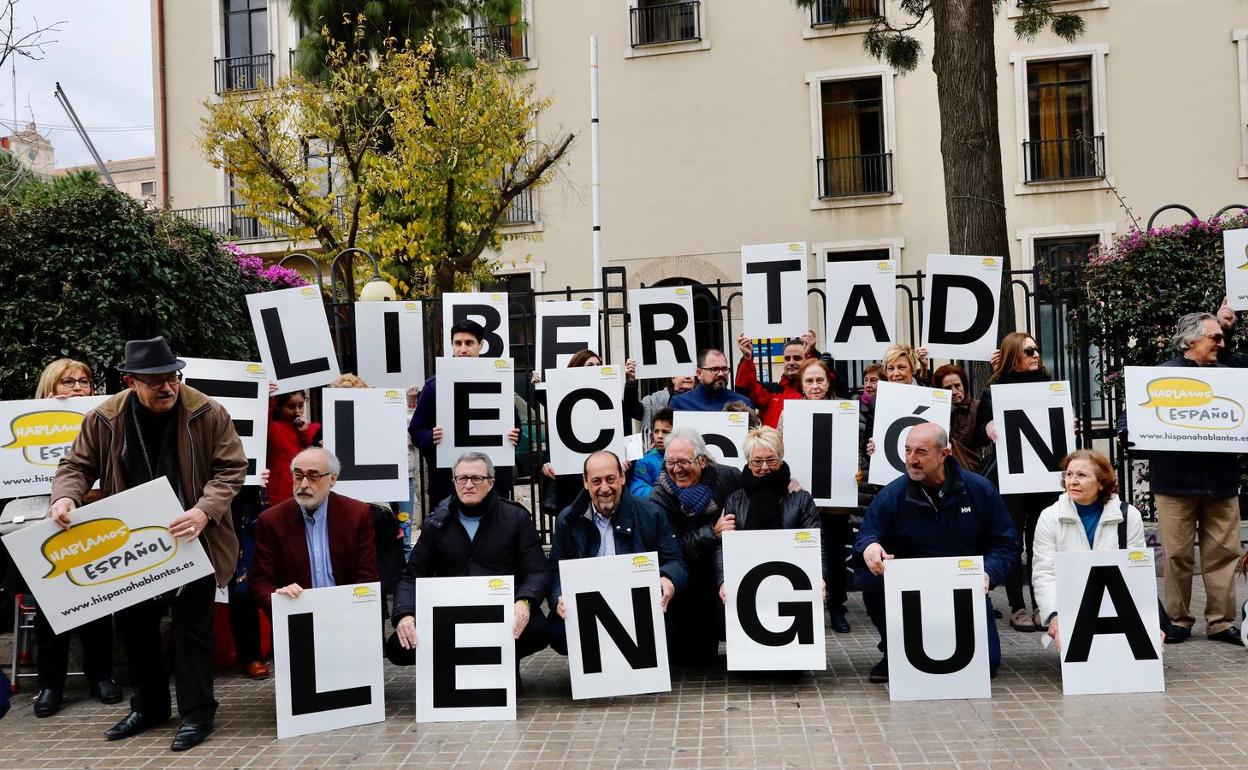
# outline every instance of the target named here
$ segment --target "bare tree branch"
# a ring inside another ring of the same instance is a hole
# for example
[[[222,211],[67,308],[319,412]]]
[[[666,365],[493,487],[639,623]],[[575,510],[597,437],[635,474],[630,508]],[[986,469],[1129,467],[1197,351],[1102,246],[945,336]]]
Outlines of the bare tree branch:
[[[41,26],[37,19],[32,16],[33,30],[23,32],[17,28],[16,11],[19,0],[3,0],[3,4],[0,8],[0,68],[4,65],[11,56],[20,56],[33,60],[41,60],[46,52],[44,47],[59,41],[47,36],[61,31],[64,20]]]

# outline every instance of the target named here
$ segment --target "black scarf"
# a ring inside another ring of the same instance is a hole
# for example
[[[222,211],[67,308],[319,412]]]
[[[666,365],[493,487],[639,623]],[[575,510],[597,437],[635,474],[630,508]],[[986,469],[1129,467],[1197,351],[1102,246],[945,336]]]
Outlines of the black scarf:
[[[451,512],[457,515],[461,514],[470,518],[480,518],[490,511],[495,499],[495,493],[492,488],[483,499],[477,505],[469,506],[461,502],[458,498],[453,496],[450,505]]]
[[[782,462],[779,468],[761,477],[755,475],[747,463],[741,476],[742,487],[750,501],[744,528],[750,530],[779,529],[783,528],[782,512],[782,499],[787,494],[790,481],[790,470],[788,464]]]
[[[128,487],[132,488],[162,476],[166,478],[178,499],[185,506],[185,497],[181,484],[181,477],[178,458],[176,428],[181,405],[177,404],[168,412],[156,413],[146,409],[132,392],[124,408],[124,441],[122,454],[123,474]]]

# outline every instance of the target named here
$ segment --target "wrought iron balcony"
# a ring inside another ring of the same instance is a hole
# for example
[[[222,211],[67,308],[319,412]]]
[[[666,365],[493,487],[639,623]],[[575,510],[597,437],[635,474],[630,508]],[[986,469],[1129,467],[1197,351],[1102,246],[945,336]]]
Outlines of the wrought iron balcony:
[[[471,27],[467,29],[472,50],[480,56],[493,56],[514,60],[528,60],[526,35],[521,33],[516,24],[495,24]]]
[[[884,17],[883,0],[817,0],[810,6],[811,18],[811,26],[816,28],[820,27],[870,21]]]
[[[631,45],[635,47],[685,41],[701,40],[700,23],[700,1],[694,0],[687,2],[674,2],[665,4],[631,8]]]
[[[1096,178],[1104,177],[1104,135],[1086,136],[1081,135],[1069,138],[1027,141],[1023,143],[1027,183]]]
[[[173,214],[177,215],[224,238],[239,241],[279,240],[285,238],[284,233],[270,223],[255,216],[253,207],[248,204],[235,204],[171,210]],[[294,224],[293,217],[283,212],[280,216],[282,221]]]
[[[214,60],[215,68],[215,92],[219,95],[232,92],[252,91],[274,85],[275,79],[274,54],[269,53]]]
[[[822,158],[817,158],[817,170],[819,181],[819,198],[826,198],[865,195],[885,195],[894,192],[892,161],[892,153]]]
[[[511,226],[532,224],[536,221],[533,194],[532,188],[526,188],[515,197],[507,207],[499,221],[499,226]]]

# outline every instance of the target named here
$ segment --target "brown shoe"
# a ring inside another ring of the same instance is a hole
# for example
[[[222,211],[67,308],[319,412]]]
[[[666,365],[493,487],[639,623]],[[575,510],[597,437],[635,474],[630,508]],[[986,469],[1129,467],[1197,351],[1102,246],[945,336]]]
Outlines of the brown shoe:
[[[270,669],[261,661],[254,661],[245,667],[245,672],[248,677],[255,680],[267,678],[270,674]]]
[[[1027,609],[1023,608],[1010,613],[1010,625],[1015,631],[1024,632],[1033,632],[1037,630],[1032,618],[1031,614]]]

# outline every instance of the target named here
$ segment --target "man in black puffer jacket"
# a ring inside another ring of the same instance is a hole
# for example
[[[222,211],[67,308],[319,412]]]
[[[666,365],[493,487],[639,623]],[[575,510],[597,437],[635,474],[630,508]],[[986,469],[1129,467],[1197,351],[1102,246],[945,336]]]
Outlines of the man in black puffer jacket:
[[[516,661],[546,648],[549,640],[549,627],[540,605],[550,589],[549,565],[528,510],[494,493],[494,466],[487,456],[472,451],[461,456],[453,466],[454,494],[445,500],[426,518],[395,591],[392,621],[397,631],[386,640],[386,656],[397,665],[415,664],[415,583],[417,578],[504,575],[514,576]]]

